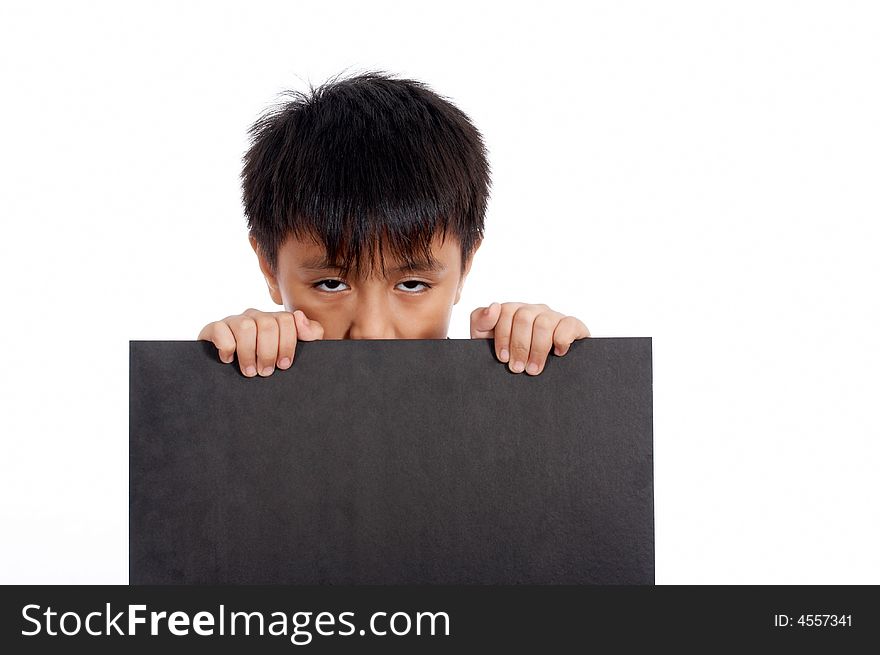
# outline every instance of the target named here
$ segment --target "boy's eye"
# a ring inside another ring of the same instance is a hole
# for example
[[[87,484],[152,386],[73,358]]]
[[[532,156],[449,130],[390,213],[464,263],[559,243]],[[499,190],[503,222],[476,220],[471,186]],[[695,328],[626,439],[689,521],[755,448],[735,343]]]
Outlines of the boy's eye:
[[[407,291],[414,292],[421,292],[431,287],[428,284],[417,280],[409,280],[402,282],[397,286],[403,286]],[[419,284],[424,288],[417,288]]]
[[[313,287],[322,291],[333,292],[338,292],[344,290],[344,289],[339,288],[347,286],[345,283],[340,280],[332,279],[327,279],[319,282],[313,285]],[[327,288],[322,288],[322,285],[327,285]]]

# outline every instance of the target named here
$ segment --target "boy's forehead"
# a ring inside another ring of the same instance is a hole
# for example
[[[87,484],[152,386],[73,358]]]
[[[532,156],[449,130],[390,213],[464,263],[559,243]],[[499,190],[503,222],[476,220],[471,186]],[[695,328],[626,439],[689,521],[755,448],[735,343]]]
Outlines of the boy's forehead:
[[[278,252],[279,260],[284,260],[287,265],[302,269],[317,269],[333,268],[328,260],[327,252],[323,244],[316,238],[304,238],[291,234],[285,240]],[[452,235],[435,234],[431,242],[431,255],[442,268],[447,269],[452,268],[460,263],[460,248],[457,238]],[[391,270],[404,267],[406,263],[384,248],[384,258],[386,270]],[[379,246],[373,252],[373,261],[379,262]]]

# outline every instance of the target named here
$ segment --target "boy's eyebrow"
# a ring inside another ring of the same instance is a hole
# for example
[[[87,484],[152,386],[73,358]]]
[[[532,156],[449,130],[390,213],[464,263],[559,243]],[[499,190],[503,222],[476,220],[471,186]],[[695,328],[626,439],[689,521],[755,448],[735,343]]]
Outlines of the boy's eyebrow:
[[[392,269],[391,272],[396,273],[410,271],[435,272],[443,272],[447,268],[439,261],[430,261],[419,259]],[[311,270],[340,270],[341,268],[328,260],[325,255],[320,255],[305,260],[302,264],[303,268]]]
[[[427,272],[442,272],[446,270],[446,267],[438,261],[432,261],[418,260],[410,263],[402,265],[396,268],[392,269],[392,272],[418,271]]]

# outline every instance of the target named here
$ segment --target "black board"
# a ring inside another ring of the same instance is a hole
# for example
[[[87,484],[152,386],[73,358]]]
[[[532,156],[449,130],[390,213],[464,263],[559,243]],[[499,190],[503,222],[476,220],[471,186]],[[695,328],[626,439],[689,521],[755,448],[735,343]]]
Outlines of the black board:
[[[298,344],[293,367],[266,378],[245,378],[234,364],[221,364],[211,343],[196,341],[130,341],[130,584],[654,584],[654,556],[651,338],[592,338],[576,341],[564,357],[551,356],[541,375],[512,374],[495,359],[491,340],[374,340],[319,341]]]

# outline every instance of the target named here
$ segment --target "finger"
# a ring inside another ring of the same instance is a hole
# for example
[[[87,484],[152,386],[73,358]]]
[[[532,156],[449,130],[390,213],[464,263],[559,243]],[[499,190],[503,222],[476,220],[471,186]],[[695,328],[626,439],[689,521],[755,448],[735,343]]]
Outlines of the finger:
[[[539,375],[543,370],[553,344],[554,330],[564,315],[553,312],[543,312],[534,319],[529,356],[526,372],[531,375]]]
[[[233,333],[236,341],[236,351],[240,370],[246,377],[252,377],[257,374],[256,359],[257,323],[251,316],[239,315],[227,318],[225,321]]]
[[[510,337],[512,330],[512,321],[517,309],[522,306],[522,303],[502,303],[499,317],[494,329],[494,345],[496,357],[503,363],[510,362]]]
[[[298,341],[311,341],[323,339],[324,333],[324,329],[322,325],[316,321],[308,318],[302,310],[296,310],[293,314],[296,320],[297,334]]]
[[[470,314],[470,332],[471,338],[493,338],[493,332],[496,324],[501,313],[501,303],[493,302],[487,307],[478,307]]]
[[[292,313],[284,311],[275,313],[276,320],[278,324],[279,332],[279,340],[277,365],[279,369],[286,369],[290,367],[293,361],[297,339],[297,332],[295,319]]]
[[[524,371],[529,357],[534,321],[539,311],[531,306],[524,306],[517,309],[513,317],[510,338],[510,370],[515,373],[520,373]]]
[[[220,360],[224,363],[232,363],[235,350],[236,342],[234,336],[228,325],[222,321],[215,321],[205,326],[198,336],[198,340],[204,340],[212,342],[217,348]]]
[[[270,313],[261,313],[253,318],[257,324],[256,347],[256,364],[259,374],[265,377],[271,375],[275,369],[275,363],[278,357],[279,339],[279,327],[276,317]]]
[[[553,339],[554,347],[554,353],[558,356],[563,356],[568,352],[570,345],[574,340],[591,336],[587,326],[579,320],[571,316],[565,316],[558,324],[555,330]]]

